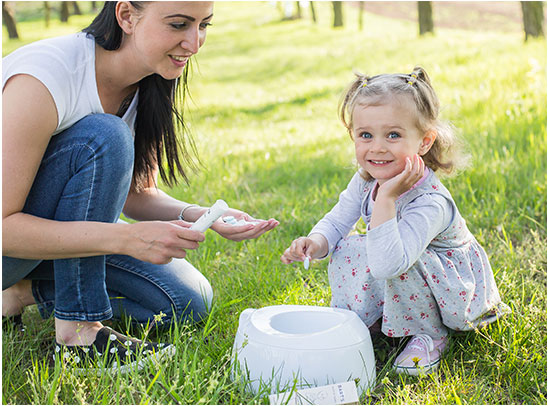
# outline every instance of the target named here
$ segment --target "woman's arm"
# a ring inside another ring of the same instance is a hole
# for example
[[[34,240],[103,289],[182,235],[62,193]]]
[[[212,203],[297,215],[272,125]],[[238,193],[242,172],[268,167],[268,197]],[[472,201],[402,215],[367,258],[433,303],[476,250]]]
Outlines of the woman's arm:
[[[130,191],[123,210],[124,214],[128,217],[139,221],[154,220],[169,221],[177,219],[183,209],[185,209],[184,216],[185,221],[193,222],[197,220],[201,215],[207,211],[207,208],[194,205],[177,200],[161,190],[157,188],[151,182],[140,192]]]
[[[90,256],[106,254],[123,254],[154,263],[167,263],[174,257],[181,258],[186,255],[185,249],[196,249],[204,234],[185,229],[183,224],[152,222],[135,225],[102,223],[98,222],[62,222],[39,218],[22,212],[27,197],[50,139],[57,126],[57,111],[51,94],[41,82],[29,75],[16,75],[7,82],[3,89],[2,152],[3,185],[2,202],[3,219],[2,223],[3,243],[3,255],[20,258],[37,259],[53,259]]]
[[[160,220],[169,221],[177,218],[184,208],[184,221],[194,222],[203,214],[208,210],[208,208],[195,205],[180,201],[170,196],[166,193],[156,188],[156,183],[158,175],[157,167],[153,173],[152,177],[142,190],[138,192],[132,191],[129,194],[125,204],[123,212],[128,217],[137,220]],[[234,226],[226,224],[220,219],[215,222],[211,228],[225,238],[235,241],[257,238],[266,232],[272,230],[280,223],[275,219],[263,220],[257,220],[246,213],[236,209],[231,208],[225,214],[225,216],[232,216],[239,220],[245,220],[253,223],[238,226]]]
[[[101,237],[95,229],[81,230],[77,224],[66,224],[38,218],[21,212],[23,208],[43,156],[51,137],[57,126],[57,111],[52,96],[41,82],[29,75],[15,75],[4,85],[2,109],[3,116],[2,125],[2,163],[3,177],[2,181],[3,243],[3,255],[25,258],[37,258],[42,259],[67,257],[76,254],[95,255],[102,251]],[[85,234],[88,243],[84,245],[81,236]]]

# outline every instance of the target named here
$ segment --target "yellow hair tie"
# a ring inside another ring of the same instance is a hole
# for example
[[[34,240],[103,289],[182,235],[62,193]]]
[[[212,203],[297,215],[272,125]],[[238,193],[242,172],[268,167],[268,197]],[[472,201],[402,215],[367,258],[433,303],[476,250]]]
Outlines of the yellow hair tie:
[[[411,73],[413,74],[410,74],[410,80],[409,80],[406,82],[410,85],[413,85],[416,81],[417,79],[417,75],[415,73]]]

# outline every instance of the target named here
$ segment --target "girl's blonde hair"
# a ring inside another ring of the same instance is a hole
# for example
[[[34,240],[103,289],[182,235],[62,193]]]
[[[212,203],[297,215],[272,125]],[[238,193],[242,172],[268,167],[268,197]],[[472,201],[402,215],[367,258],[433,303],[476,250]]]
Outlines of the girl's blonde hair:
[[[357,73],[356,78],[347,89],[342,98],[339,105],[339,115],[351,138],[354,139],[352,133],[353,123],[352,114],[356,105],[380,105],[389,102],[391,98],[399,96],[408,96],[416,108],[417,117],[416,126],[423,133],[433,129],[438,134],[431,148],[423,157],[425,164],[434,171],[440,170],[448,174],[465,165],[466,157],[457,141],[454,127],[449,122],[445,122],[439,119],[440,104],[426,72],[422,67],[416,66],[411,74],[382,74],[371,77]],[[372,179],[370,175],[364,171],[360,171],[366,180]]]

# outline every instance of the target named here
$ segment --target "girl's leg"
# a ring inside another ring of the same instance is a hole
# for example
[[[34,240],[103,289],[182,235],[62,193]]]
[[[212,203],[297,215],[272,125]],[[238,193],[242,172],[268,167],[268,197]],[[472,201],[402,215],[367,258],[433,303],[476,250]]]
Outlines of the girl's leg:
[[[332,295],[331,307],[343,308],[355,311],[368,327],[372,326],[382,315],[384,299],[384,281],[375,280],[369,271],[365,249],[365,235],[353,235],[339,241],[329,261],[328,272]]]
[[[426,282],[423,274],[418,267],[414,266],[405,273],[395,278],[386,281],[385,288],[385,301],[383,315],[383,331],[387,336],[400,337],[421,334],[426,334],[436,340],[447,336],[447,329],[444,327],[437,303],[429,286]]]
[[[23,212],[40,217],[62,221],[88,221],[115,222],[123,207],[131,182],[133,159],[133,140],[131,132],[125,123],[117,117],[104,114],[87,116],[67,130],[52,137],[26,202]],[[63,259],[53,261],[55,282],[55,316],[58,320],[90,322],[97,322],[112,317],[112,312],[105,284],[105,256]],[[3,286],[23,278],[33,269],[28,261],[3,257]]]

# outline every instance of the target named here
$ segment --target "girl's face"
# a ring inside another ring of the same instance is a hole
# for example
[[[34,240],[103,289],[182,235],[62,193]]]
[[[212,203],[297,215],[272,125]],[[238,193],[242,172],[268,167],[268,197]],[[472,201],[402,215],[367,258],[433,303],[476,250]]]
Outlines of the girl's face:
[[[359,165],[381,184],[399,174],[404,170],[407,157],[412,157],[416,154],[424,155],[429,149],[435,138],[434,132],[422,133],[416,125],[416,111],[411,101],[406,97],[394,97],[381,104],[375,105],[356,105],[352,113],[353,127],[352,132],[355,144],[356,157]]]
[[[172,2],[154,1],[145,3],[143,9],[137,10],[125,1],[127,9],[126,20],[120,24],[128,36],[124,38],[142,64],[143,74],[157,73],[166,79],[175,79],[181,75],[185,66],[192,55],[196,54],[205,41],[207,29],[213,17],[213,2],[176,1]]]

